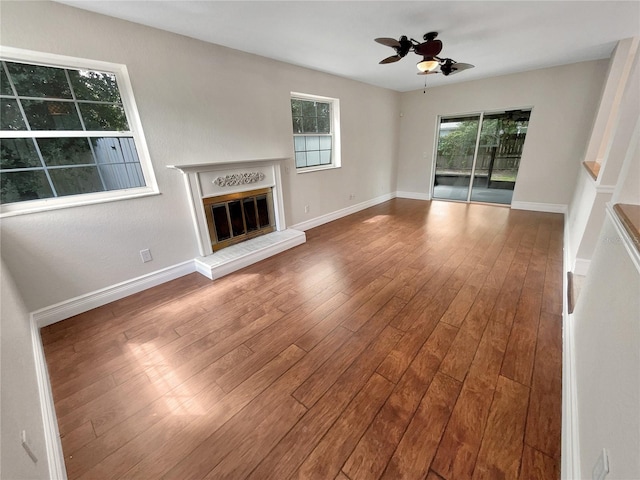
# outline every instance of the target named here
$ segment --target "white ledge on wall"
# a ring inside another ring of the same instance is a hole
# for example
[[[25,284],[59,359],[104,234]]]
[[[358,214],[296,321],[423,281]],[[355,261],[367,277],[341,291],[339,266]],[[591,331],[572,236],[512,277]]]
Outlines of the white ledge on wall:
[[[197,271],[212,280],[216,279],[236,271],[306,242],[306,236],[304,232],[292,228],[274,232],[233,245],[216,252],[212,255],[197,257],[195,261],[195,267]]]

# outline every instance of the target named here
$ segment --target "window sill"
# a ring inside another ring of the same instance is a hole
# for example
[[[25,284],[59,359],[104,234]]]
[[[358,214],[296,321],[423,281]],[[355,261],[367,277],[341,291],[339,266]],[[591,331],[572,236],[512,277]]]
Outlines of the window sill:
[[[0,218],[5,218],[14,216],[30,214],[55,210],[118,201],[157,195],[161,195],[159,191],[151,187],[126,190],[121,190],[115,195],[111,192],[101,192],[93,194],[82,195],[82,199],[77,195],[30,201],[0,205]]]
[[[323,165],[323,166],[300,168],[296,168],[296,173],[300,174],[314,172],[326,170],[338,169],[342,167],[341,166],[331,165]]]

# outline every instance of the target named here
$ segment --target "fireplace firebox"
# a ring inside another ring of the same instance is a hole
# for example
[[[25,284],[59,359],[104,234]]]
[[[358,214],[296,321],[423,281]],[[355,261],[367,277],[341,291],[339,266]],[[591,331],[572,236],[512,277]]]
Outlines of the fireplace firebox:
[[[229,194],[220,196],[204,198],[203,203],[208,225],[212,248],[214,252],[231,245],[262,235],[273,232],[275,228],[273,209],[272,188],[259,189]]]

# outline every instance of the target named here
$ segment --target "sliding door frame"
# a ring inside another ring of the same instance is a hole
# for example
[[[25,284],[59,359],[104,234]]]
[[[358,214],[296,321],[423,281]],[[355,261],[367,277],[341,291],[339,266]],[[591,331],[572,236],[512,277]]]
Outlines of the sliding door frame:
[[[464,113],[449,114],[437,115],[436,120],[433,149],[429,193],[429,198],[431,199],[456,202],[461,203],[471,203],[472,187],[474,179],[477,161],[482,126],[485,115],[492,115],[503,112],[507,112],[517,110],[528,110],[530,117],[528,123],[530,124],[534,109],[534,106],[523,106],[519,107],[512,107],[501,109],[475,111]],[[466,201],[452,199],[438,198],[434,198],[435,179],[437,171],[437,163],[438,149],[440,137],[440,129],[443,119],[450,119],[460,117],[471,117],[476,115],[479,117],[478,124],[478,129],[474,151],[471,173]],[[510,207],[510,205],[497,203],[488,203],[486,204]],[[485,202],[473,201],[473,203],[487,203]]]

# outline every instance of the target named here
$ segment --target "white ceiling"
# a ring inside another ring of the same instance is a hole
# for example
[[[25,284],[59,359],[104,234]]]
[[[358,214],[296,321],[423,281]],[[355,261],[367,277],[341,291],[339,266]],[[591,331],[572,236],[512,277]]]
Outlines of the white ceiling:
[[[619,39],[640,35],[640,1],[634,1],[284,1],[194,1],[58,0],[65,4],[124,19],[221,45],[398,91],[422,89],[425,77],[429,86],[440,85],[608,57]],[[397,63],[378,65],[381,59],[394,54],[392,49],[374,42],[373,38],[406,36],[422,41],[422,36],[429,31],[437,31],[444,46],[440,56],[475,65],[477,67],[448,77],[441,75],[417,76],[415,63],[421,58],[412,53]]]

